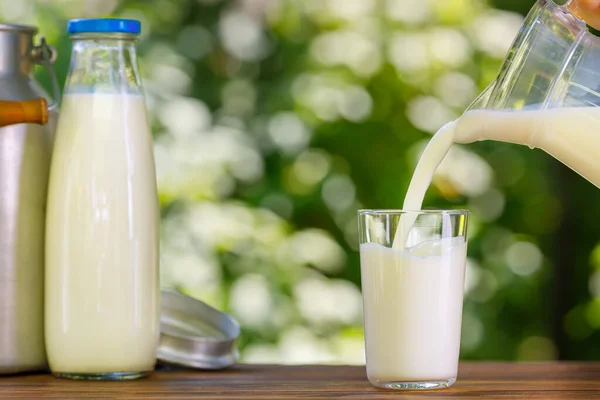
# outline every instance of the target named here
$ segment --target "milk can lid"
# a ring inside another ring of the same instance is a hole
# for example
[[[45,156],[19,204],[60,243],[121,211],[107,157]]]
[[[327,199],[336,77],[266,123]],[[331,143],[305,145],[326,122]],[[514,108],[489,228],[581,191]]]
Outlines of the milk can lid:
[[[162,299],[160,329],[160,341],[157,356],[158,360],[165,363],[203,369],[221,369],[232,365],[237,361],[239,354],[235,343],[240,333],[240,326],[232,317],[196,299],[179,293],[168,291],[162,291]]]

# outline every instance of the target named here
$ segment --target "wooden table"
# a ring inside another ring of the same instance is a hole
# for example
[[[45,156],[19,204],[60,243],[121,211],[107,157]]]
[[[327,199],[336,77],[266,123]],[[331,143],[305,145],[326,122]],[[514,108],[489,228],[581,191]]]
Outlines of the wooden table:
[[[534,364],[492,363],[465,363],[460,364],[459,381],[450,389],[424,392],[400,392],[373,388],[366,379],[364,367],[326,366],[302,366],[294,367],[243,365],[229,370],[216,372],[203,372],[162,368],[150,377],[141,380],[117,382],[73,381],[58,379],[46,374],[0,377],[0,398],[112,398],[157,399],[207,398],[220,399],[308,399],[315,398],[372,399],[428,399],[443,398],[466,399],[600,399],[600,363],[556,363]]]

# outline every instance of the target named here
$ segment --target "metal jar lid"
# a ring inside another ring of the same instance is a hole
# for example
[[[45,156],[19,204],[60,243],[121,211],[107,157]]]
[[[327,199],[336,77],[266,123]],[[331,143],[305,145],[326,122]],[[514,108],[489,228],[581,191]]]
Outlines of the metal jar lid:
[[[179,293],[168,291],[162,291],[162,300],[160,330],[160,341],[157,354],[158,360],[165,363],[201,369],[221,369],[232,365],[237,361],[239,354],[235,342],[240,333],[240,326],[232,317],[196,299]]]

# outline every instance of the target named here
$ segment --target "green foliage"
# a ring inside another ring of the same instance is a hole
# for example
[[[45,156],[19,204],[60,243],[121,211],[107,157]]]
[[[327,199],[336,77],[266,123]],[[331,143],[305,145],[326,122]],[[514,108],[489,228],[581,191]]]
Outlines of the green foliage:
[[[282,0],[278,1],[162,0],[125,0],[118,2],[98,2],[93,10],[73,1],[28,3],[31,7],[10,14],[4,6],[5,18],[37,24],[60,52],[57,68],[63,82],[68,68],[69,41],[64,32],[66,19],[85,16],[110,15],[142,19],[144,32],[139,47],[151,119],[155,132],[158,182],[163,209],[162,282],[231,312],[245,326],[241,343],[245,361],[363,363],[359,265],[355,213],[358,208],[400,208],[417,158],[432,131],[459,115],[492,79],[523,17],[494,9],[482,0],[423,1],[419,0]],[[469,208],[473,213],[463,325],[462,357],[468,359],[546,359],[556,357],[586,359],[600,356],[592,344],[598,339],[600,282],[595,209],[600,192],[544,153],[506,144],[480,143],[452,149],[424,203],[437,208]],[[526,11],[530,4],[497,0],[496,6]]]

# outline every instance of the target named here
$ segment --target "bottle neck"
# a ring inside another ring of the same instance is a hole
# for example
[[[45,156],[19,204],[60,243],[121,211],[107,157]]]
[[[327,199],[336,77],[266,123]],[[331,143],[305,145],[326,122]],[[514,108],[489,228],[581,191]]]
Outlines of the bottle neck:
[[[123,34],[101,34],[87,33],[72,36],[73,44],[70,68],[65,87],[65,94],[74,93],[136,94],[142,94],[142,85],[138,70],[135,43],[138,36]]]

